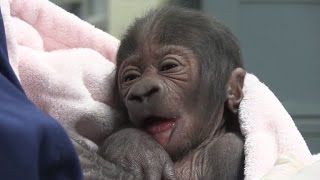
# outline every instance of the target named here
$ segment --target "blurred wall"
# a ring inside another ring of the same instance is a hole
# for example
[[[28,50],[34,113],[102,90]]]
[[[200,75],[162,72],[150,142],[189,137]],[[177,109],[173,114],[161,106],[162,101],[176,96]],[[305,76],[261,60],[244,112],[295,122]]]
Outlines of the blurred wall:
[[[120,39],[129,24],[130,25],[136,17],[140,17],[141,16],[149,10],[153,8],[158,7],[167,3],[167,0],[108,0],[108,13],[109,23],[108,32]]]
[[[312,152],[320,152],[320,46],[320,0],[213,0],[203,0],[202,5],[202,10],[211,15],[217,17],[230,27],[240,40],[246,66],[249,72],[256,74],[261,80],[267,84],[281,101],[294,119],[298,127],[309,145]]]
[[[108,6],[108,1],[106,0],[49,0],[52,2],[58,5],[68,11],[74,14],[84,20],[90,23],[103,30],[107,30],[108,28],[109,21],[107,8]]]

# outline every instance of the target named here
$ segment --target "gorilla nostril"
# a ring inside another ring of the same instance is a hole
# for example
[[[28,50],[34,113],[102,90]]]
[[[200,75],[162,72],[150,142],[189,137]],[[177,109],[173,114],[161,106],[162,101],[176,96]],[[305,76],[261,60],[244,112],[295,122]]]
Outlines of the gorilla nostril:
[[[134,91],[129,94],[128,99],[129,101],[133,101],[136,102],[141,103],[147,99],[151,97],[159,91],[161,89],[158,87],[150,87],[152,88],[145,90],[147,89],[143,89],[146,91]]]
[[[133,94],[130,94],[128,98],[129,101],[135,101],[141,103],[143,99],[142,98],[141,96]]]
[[[154,87],[151,89],[147,92],[146,92],[144,96],[146,97],[150,97],[151,96],[159,91],[159,88],[158,87]]]

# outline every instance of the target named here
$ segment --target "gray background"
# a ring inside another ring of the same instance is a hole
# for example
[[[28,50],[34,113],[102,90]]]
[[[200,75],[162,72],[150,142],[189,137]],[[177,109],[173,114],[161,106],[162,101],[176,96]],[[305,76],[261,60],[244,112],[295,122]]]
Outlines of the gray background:
[[[296,124],[303,135],[313,153],[320,153],[320,49],[320,0],[202,0],[202,9],[209,14],[217,17],[227,24],[238,37],[240,41],[247,69],[256,75],[267,84],[281,101],[292,116]]]

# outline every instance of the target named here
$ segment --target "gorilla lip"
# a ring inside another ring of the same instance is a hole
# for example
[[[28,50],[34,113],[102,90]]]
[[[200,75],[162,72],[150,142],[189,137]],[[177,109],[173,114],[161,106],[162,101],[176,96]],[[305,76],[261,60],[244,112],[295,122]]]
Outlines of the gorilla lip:
[[[167,144],[169,140],[173,130],[176,124],[174,119],[168,118],[154,117],[150,117],[145,120],[146,127],[145,125],[145,130],[151,135],[163,146]]]

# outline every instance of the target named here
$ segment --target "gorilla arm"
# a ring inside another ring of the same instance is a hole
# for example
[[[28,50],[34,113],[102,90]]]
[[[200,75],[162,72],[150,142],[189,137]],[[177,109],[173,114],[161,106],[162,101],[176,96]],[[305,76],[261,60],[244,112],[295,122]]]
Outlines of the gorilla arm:
[[[99,155],[91,149],[88,146],[84,141],[84,138],[80,137],[77,133],[74,133],[70,131],[68,131],[69,136],[72,141],[73,145],[74,145],[80,160],[81,165],[84,175],[85,179],[88,180],[92,179],[97,180],[110,179],[110,180],[114,179],[118,179],[119,175],[122,174],[123,176],[127,176],[127,179],[132,179],[132,175],[128,173],[126,173],[119,167],[118,167],[114,164],[106,160],[105,160]]]
[[[147,134],[144,132],[137,129],[125,128],[127,129],[122,129],[108,137],[100,148],[98,152],[93,151],[85,142],[85,139],[78,134],[71,131],[68,132],[71,139],[74,145],[80,160],[85,179],[103,180],[108,179],[113,180],[150,180],[163,178],[167,180],[175,180],[174,175],[173,164],[169,156],[160,145]]]
[[[167,153],[160,144],[159,144],[148,134],[138,129],[132,128],[125,128],[127,129],[122,129],[110,136],[104,143],[101,147],[98,153],[105,159],[115,164],[123,170],[129,174],[133,175],[134,179],[153,180],[161,180],[159,179],[173,180],[175,179],[174,172],[173,163]],[[120,176],[116,179],[129,179],[125,177],[121,178]]]
[[[175,171],[177,179],[182,180],[192,179],[193,180],[199,180],[197,179],[206,180],[216,179],[223,180],[239,180],[244,178],[244,156],[243,147],[244,143],[242,138],[237,135],[233,133],[228,133],[223,135],[215,140],[210,142],[206,145],[189,153],[189,154],[180,160],[175,163]]]

